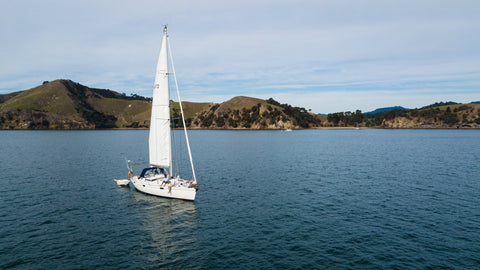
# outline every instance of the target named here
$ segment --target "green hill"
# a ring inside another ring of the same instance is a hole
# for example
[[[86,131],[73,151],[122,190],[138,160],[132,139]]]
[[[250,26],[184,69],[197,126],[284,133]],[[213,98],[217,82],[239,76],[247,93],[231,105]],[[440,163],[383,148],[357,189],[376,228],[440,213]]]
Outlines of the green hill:
[[[28,90],[16,92],[0,96],[0,129],[94,129],[117,128],[149,128],[151,109],[151,100],[137,95],[128,96],[106,89],[91,88],[69,80],[56,80],[51,82],[45,82],[41,85]],[[272,99],[266,100],[240,96],[220,104],[207,103],[182,102],[187,128],[208,129],[278,129],[314,127],[319,125],[321,117],[307,112],[304,108],[293,107],[287,104],[280,104]],[[172,102],[173,120],[180,115],[180,109],[178,103]],[[174,120],[174,127],[182,126],[181,120]]]
[[[90,88],[68,80],[55,80],[27,90],[0,96],[0,129],[92,129],[126,127],[138,120],[138,126],[148,126],[145,120],[149,115],[149,102],[143,98],[128,97],[110,90]]]
[[[280,104],[272,99],[266,100],[255,98],[240,96],[229,100],[220,104],[210,104],[208,108],[195,113],[195,117],[187,119],[187,127],[192,128],[227,129],[290,129],[314,127],[318,127],[321,121],[321,117],[307,112],[304,108],[293,107],[286,104]]]

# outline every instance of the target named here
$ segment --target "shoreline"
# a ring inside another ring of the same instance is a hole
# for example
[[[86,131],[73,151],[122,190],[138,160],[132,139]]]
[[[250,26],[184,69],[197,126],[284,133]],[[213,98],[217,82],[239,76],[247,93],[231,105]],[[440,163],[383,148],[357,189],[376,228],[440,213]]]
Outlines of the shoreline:
[[[414,128],[402,128],[380,127],[314,127],[312,128],[305,128],[291,129],[292,131],[301,130],[362,130],[373,129],[396,130],[480,130],[480,128],[472,127],[453,127],[449,128],[441,127],[437,128],[431,127],[420,128],[422,127]],[[107,128],[105,129],[0,129],[0,131],[84,131],[107,130],[149,130],[149,128]],[[245,128],[241,129],[232,129],[210,128],[187,128],[187,130],[208,130],[231,131],[286,131],[286,129],[249,129]],[[177,128],[174,130],[183,130],[183,128]]]

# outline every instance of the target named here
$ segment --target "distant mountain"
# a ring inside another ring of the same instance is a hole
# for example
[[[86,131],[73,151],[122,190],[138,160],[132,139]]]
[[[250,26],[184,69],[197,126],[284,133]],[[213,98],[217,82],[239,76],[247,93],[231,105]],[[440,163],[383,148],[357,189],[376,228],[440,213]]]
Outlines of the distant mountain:
[[[410,110],[401,106],[393,106],[395,107],[391,107],[379,108],[373,111],[364,113],[364,114],[368,115],[369,114],[374,114],[379,113],[386,112],[394,110],[408,110],[406,111]]]
[[[476,102],[471,102],[474,104],[480,104],[480,101],[474,101]]]
[[[401,106],[393,106],[395,107],[391,107],[379,108],[373,111],[364,113],[364,115],[368,118],[380,117],[384,115],[388,112],[393,111],[406,111],[410,110]]]

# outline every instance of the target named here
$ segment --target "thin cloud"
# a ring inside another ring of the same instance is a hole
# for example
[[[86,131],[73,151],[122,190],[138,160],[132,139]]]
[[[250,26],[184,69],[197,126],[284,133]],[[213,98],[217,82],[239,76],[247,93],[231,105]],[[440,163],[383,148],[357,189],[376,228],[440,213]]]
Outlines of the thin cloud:
[[[168,22],[178,78],[186,100],[220,102],[236,95],[246,95],[284,98],[299,106],[310,107],[320,112],[335,110],[351,110],[355,107],[366,108],[404,102],[404,106],[415,106],[414,101],[425,102],[450,97],[455,101],[476,100],[475,93],[480,87],[480,16],[480,1],[405,1],[399,2],[378,0],[366,1],[286,1],[248,0],[235,2],[225,1],[104,1],[61,1],[57,0],[33,1],[3,1],[0,5],[0,34],[5,42],[0,43],[0,94],[30,88],[46,80],[66,78],[94,87],[109,88],[120,92],[150,95],[163,24]],[[384,95],[378,91],[390,91],[394,94]]]

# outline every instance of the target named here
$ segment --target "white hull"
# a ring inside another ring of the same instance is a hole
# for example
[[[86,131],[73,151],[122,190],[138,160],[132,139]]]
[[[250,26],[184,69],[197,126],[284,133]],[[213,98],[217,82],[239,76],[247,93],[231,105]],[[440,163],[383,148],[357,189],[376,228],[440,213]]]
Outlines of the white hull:
[[[168,198],[172,198],[185,200],[194,201],[196,193],[196,188],[180,187],[171,187],[171,191],[169,194],[169,189],[168,185],[161,185],[163,179],[155,180],[147,180],[144,178],[140,178],[137,176],[131,177],[131,181],[137,190],[147,194]]]

